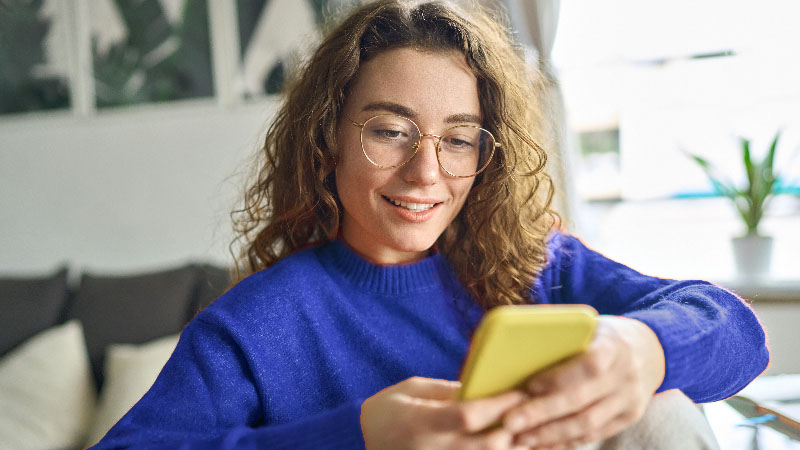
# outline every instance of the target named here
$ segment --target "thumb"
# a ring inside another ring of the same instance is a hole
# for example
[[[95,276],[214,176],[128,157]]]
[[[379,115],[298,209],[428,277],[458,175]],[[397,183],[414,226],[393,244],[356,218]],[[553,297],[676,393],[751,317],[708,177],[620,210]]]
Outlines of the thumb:
[[[517,390],[491,397],[463,402],[454,402],[442,403],[437,407],[432,404],[430,420],[433,426],[440,429],[461,430],[471,433],[477,432],[499,422],[503,415],[512,408],[518,406],[529,398],[524,392]]]
[[[454,399],[461,386],[460,382],[447,380],[418,377],[412,377],[396,385],[397,392],[415,398],[429,400],[448,401]]]

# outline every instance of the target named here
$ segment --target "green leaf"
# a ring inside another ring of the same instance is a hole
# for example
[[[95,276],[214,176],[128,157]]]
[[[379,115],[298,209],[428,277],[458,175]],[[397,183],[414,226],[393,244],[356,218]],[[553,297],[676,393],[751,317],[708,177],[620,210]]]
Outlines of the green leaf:
[[[208,17],[208,0],[185,0],[181,23],[178,34],[179,46],[174,54],[173,83],[179,83],[183,89],[178,97],[183,98],[209,96],[213,95],[214,90],[210,42],[210,35]]]
[[[769,183],[769,192],[771,192],[775,182],[776,177],[774,174],[774,158],[777,145],[782,131],[778,131],[770,145],[770,147],[766,157],[762,165],[762,169],[764,173],[764,177]]]
[[[742,137],[741,141],[743,153],[743,160],[746,172],[748,182],[748,186],[752,188],[756,175],[756,168],[755,168],[751,158],[750,145],[750,140]]]
[[[763,161],[758,166],[757,177],[752,184],[758,189],[754,191],[752,197],[759,210],[763,212],[765,203],[770,197],[773,194],[776,180],[773,170],[775,152],[779,138],[781,132],[778,132],[770,145],[769,151]]]
[[[243,57],[253,37],[256,28],[264,10],[269,4],[271,0],[237,0],[237,13],[239,28],[240,56]]]
[[[750,140],[741,137],[741,157],[747,177],[747,185],[742,189],[738,189],[735,184],[724,178],[710,162],[699,156],[684,152],[702,168],[718,193],[731,199],[749,234],[757,233],[760,222],[763,217],[770,199],[771,199],[780,183],[780,176],[774,172],[774,162],[777,145],[782,132],[778,131],[772,141],[766,156],[760,161],[754,161],[752,157]]]
[[[137,48],[145,56],[158,48],[172,35],[173,31],[159,0],[116,0],[115,3],[126,26],[128,34],[127,40],[131,46]]]
[[[184,0],[180,21],[174,25],[169,22],[159,0],[115,0],[115,4],[127,27],[127,38],[111,46],[108,52],[100,54],[94,46],[95,73],[98,106],[105,106],[144,102],[154,102],[213,95],[207,0]]]
[[[23,0],[0,0],[0,114],[67,107],[69,103],[69,91],[67,80],[61,76],[44,75],[37,73],[36,66],[46,61],[45,42],[52,23],[41,15],[42,0],[27,1]]]
[[[756,229],[758,224],[758,221],[753,213],[752,205],[745,196],[742,196],[734,198],[734,204],[747,229],[748,234],[756,233]]]
[[[689,157],[693,159],[704,171],[717,192],[722,195],[732,199],[735,199],[739,194],[734,184],[731,182],[724,180],[717,174],[717,170],[713,165],[703,158],[697,155],[689,154]]]
[[[772,170],[773,165],[776,148],[782,131],[778,131],[775,136],[770,146],[768,154],[766,159],[767,163],[766,165]]]

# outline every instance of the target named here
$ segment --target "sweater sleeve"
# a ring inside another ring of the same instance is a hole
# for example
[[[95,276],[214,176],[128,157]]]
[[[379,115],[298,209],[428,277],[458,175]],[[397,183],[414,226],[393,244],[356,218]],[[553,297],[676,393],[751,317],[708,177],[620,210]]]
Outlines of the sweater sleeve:
[[[257,386],[246,360],[233,336],[218,325],[205,322],[198,316],[184,329],[176,349],[151,388],[143,397],[106,435],[93,449],[162,448],[179,449],[318,449],[322,448],[363,449],[364,445],[360,424],[360,401],[353,401],[291,423],[270,424],[270,418],[263,417]]]
[[[619,315],[640,320],[655,332],[664,351],[666,366],[665,377],[657,392],[678,388],[695,402],[706,402],[719,400],[732,396],[743,388],[766,368],[769,358],[764,330],[751,309],[737,296],[719,287],[704,281],[678,281],[647,276],[609,259],[585,246],[577,238],[558,234],[551,240],[551,262],[543,273],[536,293],[547,303],[582,303],[591,305],[601,314]]]

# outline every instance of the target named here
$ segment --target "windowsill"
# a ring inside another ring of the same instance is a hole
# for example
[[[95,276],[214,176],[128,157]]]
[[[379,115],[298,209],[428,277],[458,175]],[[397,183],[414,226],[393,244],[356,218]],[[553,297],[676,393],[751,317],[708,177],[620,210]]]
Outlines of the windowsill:
[[[741,297],[751,301],[760,303],[787,302],[796,302],[800,303],[800,279],[792,280],[778,280],[767,278],[742,278],[741,277],[728,280],[709,280],[732,291]]]
[[[578,222],[578,233],[590,246],[611,258],[647,274],[676,279],[705,279],[733,290],[745,298],[758,301],[800,301],[800,264],[797,260],[800,250],[800,197],[783,195],[774,198],[767,215],[762,222],[762,233],[774,237],[771,271],[762,278],[744,277],[737,273],[730,239],[741,234],[740,222],[728,200],[721,198],[708,198],[685,200],[663,200],[585,204]]]

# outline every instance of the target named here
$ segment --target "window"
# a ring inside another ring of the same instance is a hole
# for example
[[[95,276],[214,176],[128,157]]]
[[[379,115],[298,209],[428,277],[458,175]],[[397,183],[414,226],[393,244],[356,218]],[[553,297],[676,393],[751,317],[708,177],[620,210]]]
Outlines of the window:
[[[800,146],[800,65],[796,57],[800,52],[800,34],[793,18],[800,16],[800,3],[775,0],[760,2],[713,0],[699,2],[680,0],[655,4],[630,0],[577,0],[561,3],[560,21],[553,56],[563,88],[570,125],[578,134],[582,158],[578,166],[583,198],[651,199],[710,194],[714,190],[700,169],[686,156],[686,152],[701,154],[735,178],[745,177],[738,157],[740,136],[752,139],[755,154],[763,154],[776,133],[783,130],[777,153],[777,166],[786,176],[785,187],[800,184],[800,157],[793,157]]]
[[[602,199],[614,199],[620,197],[620,161],[619,128],[615,125],[595,130],[591,129],[586,129],[578,135],[579,156],[580,165],[578,169],[582,176],[577,177],[577,184],[578,194],[585,198]]]
[[[777,131],[782,132],[776,155],[776,168],[784,175],[783,192],[800,193],[800,82],[800,30],[794,21],[800,14],[800,3],[778,0],[767,0],[756,3],[737,0],[642,2],[631,0],[573,0],[561,3],[560,17],[552,57],[563,92],[569,125],[577,135],[579,160],[574,166],[576,183],[582,197],[578,230],[597,250],[644,272],[666,277],[711,279],[721,283],[741,278],[734,266],[730,238],[746,232],[731,203],[715,195],[713,186],[687,153],[699,154],[712,162],[733,180],[745,181],[739,138],[750,138],[754,155],[762,158]],[[783,195],[773,199],[760,231],[775,238],[771,274],[759,286],[779,280],[798,280],[797,265],[793,263],[800,244],[796,237],[800,215],[800,196]]]

